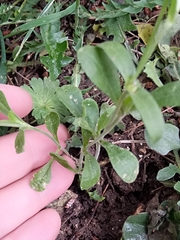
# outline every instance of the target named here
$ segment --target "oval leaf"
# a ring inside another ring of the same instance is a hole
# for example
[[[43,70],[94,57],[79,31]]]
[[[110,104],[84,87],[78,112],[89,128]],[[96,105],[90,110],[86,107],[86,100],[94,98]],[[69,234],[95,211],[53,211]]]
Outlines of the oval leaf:
[[[58,93],[58,97],[60,100],[68,109],[75,117],[81,117],[83,112],[82,105],[83,98],[82,95],[81,91],[76,87],[72,85],[65,85],[60,88],[59,89],[57,93]]]
[[[84,166],[81,179],[80,186],[82,190],[86,190],[92,187],[99,181],[100,175],[100,168],[99,164],[95,158],[91,155],[88,153],[85,154],[85,159]]]
[[[21,129],[20,129],[16,137],[15,141],[15,145],[16,153],[18,153],[18,154],[23,152],[24,150],[24,142],[25,144],[24,131]]]
[[[157,177],[156,177],[158,181],[166,181],[170,179],[175,176],[176,173],[179,173],[180,175],[180,170],[176,165],[170,164],[169,166],[162,169],[158,171]]]
[[[121,93],[119,77],[119,75],[114,65],[103,50],[102,48],[90,46],[85,46],[78,51],[78,59],[81,64],[82,67],[86,74],[93,83],[102,91],[108,96],[116,103]]]
[[[148,239],[148,235],[147,237],[146,233],[148,222],[149,217],[148,213],[144,212],[136,215],[130,216],[126,219],[125,223],[124,223],[122,231],[123,231],[123,240],[146,240]]]
[[[133,86],[132,84],[132,87],[128,88],[129,93],[137,110],[138,110],[141,115],[142,119],[144,122],[147,131],[150,137],[152,142],[154,142],[160,139],[163,133],[164,129],[164,122],[162,114],[160,109],[156,102],[151,95],[151,94],[144,89],[139,86]]]
[[[130,54],[125,48],[123,45],[117,42],[113,41],[109,41],[98,45],[97,47],[102,48],[109,58],[114,65],[118,70],[126,82],[127,81],[135,74],[135,66],[133,62]]]
[[[53,112],[52,112],[48,114],[45,119],[45,123],[47,128],[52,135],[56,140],[56,141],[60,141],[58,139],[57,133],[58,127],[60,123],[60,119],[57,113]]]
[[[95,131],[96,126],[99,116],[99,109],[97,103],[92,99],[88,98],[84,100],[82,104],[83,108],[83,117],[88,123],[91,129]]]
[[[177,82],[172,82],[168,83],[161,87],[156,89],[153,91],[151,93],[154,98],[160,107],[169,106],[180,106],[180,81],[175,81]]]
[[[169,151],[180,148],[179,130],[177,127],[171,124],[165,124],[165,126],[164,131],[162,136],[158,141],[154,142],[151,140],[149,135],[145,130],[145,139],[149,147],[162,155],[166,155]]]
[[[179,192],[180,192],[180,181],[177,181],[175,185],[174,184],[174,189]]]
[[[114,169],[124,182],[129,183],[130,183],[134,182],[138,174],[139,170],[139,165],[138,160],[131,152],[127,150],[114,145],[108,142],[104,141],[101,142],[102,145],[106,150],[110,159],[112,165]]]
[[[53,161],[50,161],[42,167],[38,172],[33,175],[33,179],[31,179],[30,184],[30,185],[33,189],[37,191],[41,191],[45,190],[50,181],[51,177],[51,168]]]
[[[100,133],[106,126],[110,120],[111,117],[113,112],[114,112],[114,111],[116,107],[114,106],[109,106],[108,104],[108,108],[104,111],[103,112],[100,117],[98,122],[97,131],[99,135]]]

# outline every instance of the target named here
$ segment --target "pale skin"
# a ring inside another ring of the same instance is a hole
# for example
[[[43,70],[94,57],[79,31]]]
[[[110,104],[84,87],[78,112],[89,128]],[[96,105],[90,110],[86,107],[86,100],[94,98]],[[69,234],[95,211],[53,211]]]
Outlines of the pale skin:
[[[56,162],[53,163],[52,170],[52,176],[51,181],[46,190],[42,192],[37,192],[32,189],[29,184],[34,172],[43,165],[50,159],[49,153],[56,150],[55,144],[48,138],[40,133],[33,131],[26,131],[25,136],[26,141],[25,146],[25,151],[20,154],[16,154],[14,144],[16,133],[9,134],[0,138],[0,239],[3,240],[43,240],[55,240],[58,234],[61,225],[61,221],[58,213],[52,209],[48,209],[42,210],[45,206],[65,192],[72,183],[74,176],[72,172],[64,168]],[[18,116],[23,117],[27,115],[32,110],[32,100],[28,93],[21,88],[5,85],[0,85],[0,89],[4,92],[10,106]],[[67,130],[63,125],[59,125],[58,134],[61,145],[65,148],[65,142],[69,136]],[[73,167],[74,166],[73,161],[67,156],[63,155]],[[47,131],[46,127],[43,124],[40,128]],[[0,119],[5,119],[5,117],[0,112]]]

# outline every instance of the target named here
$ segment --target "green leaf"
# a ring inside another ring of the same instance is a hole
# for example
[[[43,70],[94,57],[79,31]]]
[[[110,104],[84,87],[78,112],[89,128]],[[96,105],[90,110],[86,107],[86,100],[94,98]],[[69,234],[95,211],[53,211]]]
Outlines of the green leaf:
[[[169,165],[169,166],[162,169],[158,171],[157,177],[156,177],[158,181],[166,181],[170,179],[175,176],[176,173],[180,174],[180,170],[176,165],[170,164]]]
[[[15,141],[15,145],[16,153],[18,153],[18,154],[23,152],[24,150],[24,145],[25,141],[24,132],[22,129],[19,129],[19,131],[16,137]]]
[[[154,98],[160,107],[169,106],[180,106],[180,81],[175,81],[177,82],[172,82],[168,83],[161,87],[156,89],[153,91],[151,93]]]
[[[108,108],[102,113],[102,111],[101,112],[102,114],[101,115],[99,119],[97,128],[97,132],[99,135],[101,131],[105,128],[111,117],[113,112],[114,112],[114,111],[116,107],[114,106],[109,106],[108,104]]]
[[[146,63],[144,72],[145,72],[150,79],[152,79],[155,84],[159,87],[163,86],[163,85],[157,73],[156,66],[155,68],[157,61],[160,59],[156,58],[152,61],[150,61],[150,60]]]
[[[82,135],[83,147],[86,147],[88,145],[89,141],[92,136],[92,133],[91,132],[87,130],[82,128],[81,131]]]
[[[92,187],[99,181],[100,177],[100,168],[99,164],[95,158],[91,155],[89,153],[85,153],[85,158],[84,167],[82,173],[80,184],[81,189],[84,190],[90,189]]]
[[[9,106],[5,96],[4,94],[0,89],[0,112],[1,112],[5,115],[7,116],[9,111],[11,110]]]
[[[19,117],[11,110],[8,112],[8,119],[13,122],[19,124],[19,126],[20,126],[27,125],[25,126],[29,125],[27,124]]]
[[[120,44],[117,42],[113,41],[109,41],[98,45],[97,47],[102,48],[107,55],[109,59],[110,59],[114,66],[116,66],[116,67],[126,82],[130,78],[135,74],[135,66],[133,62],[130,54],[125,48],[122,44]],[[110,80],[108,81],[112,84],[113,84]],[[117,83],[116,85],[118,86]]]
[[[124,224],[122,229],[123,233],[123,240],[147,240],[148,238],[148,236],[146,234],[147,230],[148,220],[149,217],[147,212],[142,212],[144,213],[136,214],[138,215],[129,216],[126,220]]]
[[[50,78],[44,78],[44,80],[43,80],[39,78],[32,78],[30,82],[29,81],[30,87],[24,84],[22,88],[29,92],[33,100],[33,110],[32,114],[36,119],[42,123],[43,123],[47,115],[51,112],[55,112],[59,114],[62,121],[64,115],[65,117],[68,113],[67,109],[65,107],[59,99],[58,100],[57,92],[59,88],[59,80],[53,81],[52,82]]]
[[[114,36],[113,40],[119,42],[119,43],[123,43],[125,39],[124,38],[124,31],[132,31],[136,30],[136,28],[134,24],[133,25],[132,21],[130,17],[130,14],[125,14],[122,16],[120,16],[116,18],[110,18],[106,20],[104,24],[106,29],[106,35],[109,36]]]
[[[128,90],[131,97],[136,108],[139,112],[145,125],[147,131],[150,137],[152,142],[154,142],[161,138],[162,135],[164,130],[164,122],[162,114],[160,109],[153,97],[152,98],[151,94],[141,87],[132,84],[132,85],[128,86]]]
[[[7,73],[6,66],[6,51],[5,46],[4,39],[1,29],[0,30],[0,44],[1,54],[0,69],[0,83],[1,83],[5,84],[7,81],[7,76],[6,78]]]
[[[175,62],[170,64],[166,67],[163,69],[165,70],[175,79],[180,80],[180,62],[178,61]]]
[[[174,189],[179,192],[180,192],[180,181],[177,181],[174,186]]]
[[[92,130],[93,131],[95,131],[97,123],[99,116],[99,108],[97,104],[93,99],[88,98],[86,99],[82,102],[83,112],[83,118],[85,119]]]
[[[69,170],[75,173],[77,171],[69,165],[68,161],[61,156],[55,153],[51,152],[50,155],[54,159],[64,167]]]
[[[176,17],[176,21],[175,19],[173,26],[172,24],[171,28],[168,29],[168,34],[164,34],[164,35],[160,42],[161,43],[165,44],[170,45],[171,40],[174,35],[180,30],[180,14],[177,14]],[[164,27],[164,25],[166,21],[165,19],[163,22],[162,20],[159,30],[160,32]]]
[[[1,84],[5,84],[7,81],[7,76],[6,63],[4,63],[0,62],[0,82]]]
[[[92,192],[88,192],[89,197],[94,200],[100,202],[101,202],[106,198],[104,197],[99,195],[97,191],[98,190],[96,190]]]
[[[41,191],[45,190],[50,181],[51,177],[51,168],[53,161],[50,161],[42,167],[38,172],[33,175],[33,179],[31,179],[30,184],[31,187],[35,190],[40,192]]]
[[[82,67],[86,74],[95,85],[108,96],[116,103],[121,93],[120,86],[119,76],[117,71],[114,65],[103,50],[99,47],[87,46],[85,46],[78,51],[78,59],[81,64]]]
[[[62,57],[60,55],[60,60],[59,58],[55,58],[51,56],[47,55],[49,56],[42,56],[40,59],[41,63],[47,68],[50,74],[50,77],[53,81],[56,80],[59,75],[60,75],[62,66],[61,61],[60,61]]]
[[[58,127],[60,123],[60,119],[58,114],[54,112],[52,112],[48,114],[45,119],[45,123],[47,128],[56,140],[57,142],[58,140],[57,132],[58,128]]]
[[[74,12],[76,4],[75,1],[74,3],[64,10],[57,13],[54,13],[50,15],[41,17],[42,18],[32,20],[14,29],[11,33],[12,34],[6,35],[6,38],[12,36],[16,35],[20,33],[28,30],[35,27],[42,26],[42,25],[50,23],[55,22],[60,19],[68,15],[69,15]]]
[[[171,124],[165,124],[165,126],[162,137],[157,141],[155,142],[152,141],[148,133],[145,130],[145,139],[149,147],[162,155],[166,155],[171,150],[180,148],[179,130],[177,127]]]
[[[114,169],[124,182],[130,183],[134,182],[138,174],[139,170],[139,163],[137,158],[131,152],[127,150],[114,145],[110,143],[105,141],[101,141],[102,146],[106,149],[107,152],[110,159],[110,161]]]
[[[64,56],[66,50],[68,46],[67,38],[63,32],[64,31],[59,31],[60,27],[60,23],[61,22],[57,21],[56,22],[47,24],[42,26],[41,27],[41,33],[45,47],[49,55],[47,56],[42,56],[40,59],[42,63],[46,66],[50,73],[50,76],[51,80],[55,80],[59,75],[61,72],[61,68],[66,65],[70,63],[72,60],[72,58],[67,58],[69,57]]]
[[[62,102],[75,117],[82,117],[83,111],[82,105],[83,99],[81,91],[76,87],[72,85],[65,85],[58,89],[58,97]]]

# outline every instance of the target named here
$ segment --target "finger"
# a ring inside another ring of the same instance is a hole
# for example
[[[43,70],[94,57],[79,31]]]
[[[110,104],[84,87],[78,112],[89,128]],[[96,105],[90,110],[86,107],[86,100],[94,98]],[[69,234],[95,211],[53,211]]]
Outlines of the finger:
[[[23,178],[0,190],[0,213],[1,219],[4,218],[0,222],[0,238],[6,235],[38,212],[44,207],[59,196],[66,191],[66,189],[70,186],[72,182],[74,177],[74,173],[66,169],[56,162],[53,162],[52,169],[52,177],[50,183],[45,190],[41,192],[37,192],[32,189],[29,184],[33,173],[29,174]],[[64,156],[69,162],[73,166],[72,160],[68,157]]]
[[[0,89],[5,95],[11,109],[21,118],[27,115],[32,109],[32,105],[33,105],[31,96],[30,96],[28,92],[21,88],[9,85],[1,84],[0,85]],[[0,119],[7,119],[7,118],[4,114],[0,113]]]
[[[10,233],[1,239],[2,240],[8,240],[12,239],[17,240],[44,240],[52,240],[56,239],[57,236],[60,228],[60,222],[61,224],[60,218],[58,214],[55,210],[49,209],[45,209],[47,210],[43,210],[28,220],[20,226]]]
[[[58,148],[53,141],[43,134],[35,131],[25,131],[25,140],[24,153],[16,154],[14,144],[17,133],[7,135],[0,138],[0,151],[1,155],[0,168],[0,188],[1,188],[21,178],[33,170],[43,165],[49,161],[50,157],[49,153],[56,150]],[[68,133],[66,128],[62,125],[60,125],[58,131],[59,140],[62,147],[65,147],[65,142],[68,137]],[[49,132],[44,125],[37,127],[47,132]]]

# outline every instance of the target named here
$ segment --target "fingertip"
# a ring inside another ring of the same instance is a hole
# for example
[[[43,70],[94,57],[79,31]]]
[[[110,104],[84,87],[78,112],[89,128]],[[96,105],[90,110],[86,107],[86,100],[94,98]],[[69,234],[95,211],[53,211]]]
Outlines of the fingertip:
[[[41,211],[29,219],[13,231],[1,239],[2,240],[8,240],[12,239],[25,240],[23,239],[29,240],[33,240],[31,239],[38,240],[55,240],[59,232],[61,224],[61,220],[59,215],[55,210],[51,209],[46,209]]]
[[[11,109],[21,118],[25,116],[31,111],[33,106],[33,102],[31,97],[29,93],[23,89],[19,87],[4,84],[0,84],[0,89],[4,94]],[[7,119],[7,118],[4,114],[0,113],[0,119]]]

